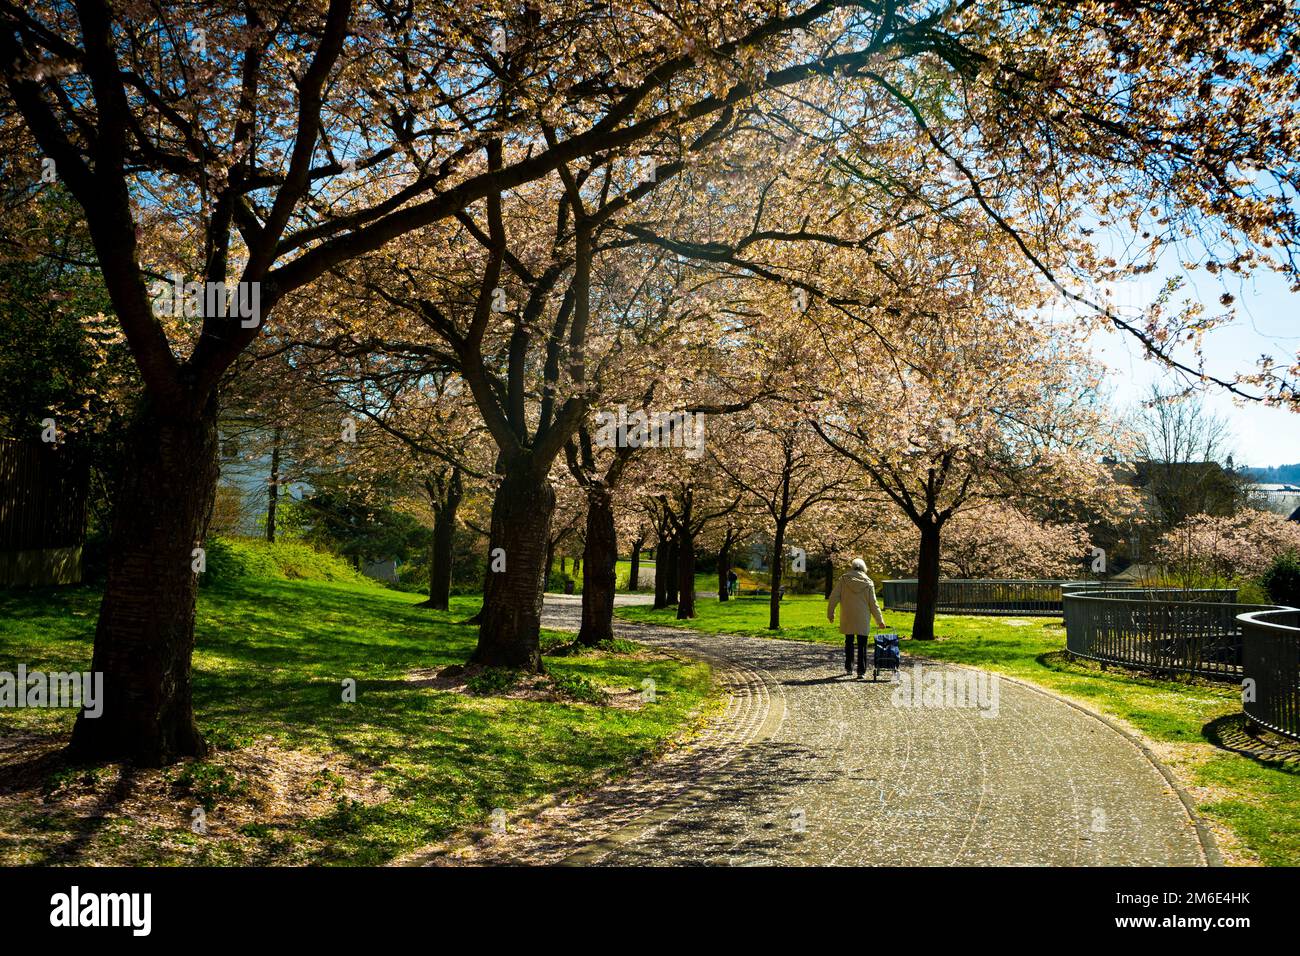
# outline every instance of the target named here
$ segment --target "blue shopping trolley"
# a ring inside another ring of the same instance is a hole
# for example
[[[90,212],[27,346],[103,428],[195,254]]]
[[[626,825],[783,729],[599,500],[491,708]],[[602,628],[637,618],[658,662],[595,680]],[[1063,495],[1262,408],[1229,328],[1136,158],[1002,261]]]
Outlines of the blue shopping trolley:
[[[897,672],[900,666],[901,656],[899,641],[899,636],[895,633],[878,633],[874,635],[873,674],[873,682],[877,680],[880,671],[892,671]]]

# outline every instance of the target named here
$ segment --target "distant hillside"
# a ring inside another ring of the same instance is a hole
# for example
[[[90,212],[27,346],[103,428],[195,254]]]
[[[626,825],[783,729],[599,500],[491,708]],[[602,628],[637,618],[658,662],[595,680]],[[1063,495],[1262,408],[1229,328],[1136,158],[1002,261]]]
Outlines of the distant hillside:
[[[1247,474],[1255,481],[1265,483],[1295,483],[1300,484],[1300,463],[1267,467],[1243,468],[1242,471]]]

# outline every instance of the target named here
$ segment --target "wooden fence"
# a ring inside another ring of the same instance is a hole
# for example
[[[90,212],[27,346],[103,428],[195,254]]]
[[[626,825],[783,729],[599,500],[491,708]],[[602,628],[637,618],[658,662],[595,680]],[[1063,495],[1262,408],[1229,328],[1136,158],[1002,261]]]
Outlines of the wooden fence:
[[[80,550],[84,540],[88,467],[72,447],[0,438],[0,585],[69,583],[80,579]]]

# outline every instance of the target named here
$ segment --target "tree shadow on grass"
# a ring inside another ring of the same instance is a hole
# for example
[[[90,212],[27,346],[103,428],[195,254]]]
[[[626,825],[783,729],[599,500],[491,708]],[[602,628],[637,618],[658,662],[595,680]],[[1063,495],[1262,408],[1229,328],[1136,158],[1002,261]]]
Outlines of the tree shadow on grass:
[[[111,821],[110,813],[131,795],[137,773],[136,769],[126,764],[104,764],[90,767],[70,762],[65,752],[66,734],[23,733],[9,736],[0,750],[0,797],[15,797],[30,804],[32,811],[24,820],[31,829],[46,834],[39,857],[33,861],[35,865],[76,864],[97,836]],[[118,780],[91,804],[72,811],[63,809],[56,795],[62,783],[61,778],[73,775],[90,775],[90,786],[100,769],[119,768]],[[61,830],[68,836],[63,840],[54,834]],[[44,800],[37,798],[43,792]]]
[[[38,865],[77,863],[83,853],[87,851],[97,835],[112,822],[111,811],[125,802],[132,793],[137,771],[129,765],[123,765],[118,779],[111,789],[107,790],[79,819],[68,841],[52,844],[39,861]]]
[[[12,795],[33,789],[56,773],[67,768],[69,764],[61,750],[66,741],[66,734],[56,733],[21,732],[7,732],[0,745],[0,797]]]
[[[1202,735],[1208,742],[1221,749],[1235,753],[1264,766],[1292,774],[1300,774],[1300,743],[1262,729],[1251,732],[1244,714],[1229,714],[1207,723],[1202,729]]]

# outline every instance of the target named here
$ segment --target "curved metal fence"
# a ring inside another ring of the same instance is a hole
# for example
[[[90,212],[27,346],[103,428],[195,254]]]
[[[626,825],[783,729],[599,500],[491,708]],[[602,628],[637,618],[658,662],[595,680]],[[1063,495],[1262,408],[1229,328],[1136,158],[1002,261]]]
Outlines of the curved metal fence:
[[[1250,720],[1272,731],[1300,741],[1300,610],[1289,608],[1276,608],[1269,610],[1258,610],[1239,615],[1239,621],[1244,635],[1243,676],[1243,711]]]
[[[1029,616],[1058,616],[1062,614],[1062,589],[1078,590],[1096,587],[1116,588],[1113,583],[1048,579],[941,579],[939,583],[937,613],[982,615],[1015,614]],[[883,582],[883,598],[885,607],[893,610],[916,611],[918,583],[916,579],[891,579]]]
[[[1243,664],[1243,631],[1238,616],[1248,612],[1277,609],[1270,605],[1236,605],[1236,589],[1133,589],[1065,593],[1063,597],[1063,614],[1069,653],[1096,661],[1157,671],[1189,673],[1221,680],[1235,680],[1241,676]]]

